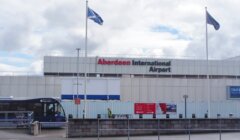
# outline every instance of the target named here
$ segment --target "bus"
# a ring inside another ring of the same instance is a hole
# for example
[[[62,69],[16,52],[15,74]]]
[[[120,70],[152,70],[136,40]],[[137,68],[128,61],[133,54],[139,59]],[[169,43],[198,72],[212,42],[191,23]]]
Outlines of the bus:
[[[39,121],[43,128],[44,127],[62,127],[66,121],[66,117],[65,112],[62,106],[58,100],[53,98],[37,98],[35,99],[16,100],[14,99],[0,99],[0,111],[2,112],[7,111],[5,112],[12,111],[10,112],[17,111],[15,112],[24,111],[29,111],[33,112],[33,120],[35,121]],[[14,119],[15,116],[14,115],[8,117],[12,117],[7,119]],[[5,116],[0,116],[0,119],[4,117]]]

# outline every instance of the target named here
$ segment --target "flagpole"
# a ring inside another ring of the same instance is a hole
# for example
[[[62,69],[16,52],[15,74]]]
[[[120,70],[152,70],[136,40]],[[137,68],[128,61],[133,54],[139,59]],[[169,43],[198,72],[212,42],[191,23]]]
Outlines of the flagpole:
[[[211,116],[210,117],[211,113],[211,109],[210,111],[211,108],[211,104],[210,106],[211,101],[210,88],[210,83],[209,79],[210,81],[209,76],[209,65],[208,50],[208,34],[207,19],[207,7],[205,7],[205,11],[206,21],[206,54],[207,68],[207,87],[208,101],[208,111],[207,111],[209,119]]]
[[[87,38],[88,33],[87,35],[88,20],[87,17],[88,19],[88,0],[86,0],[86,13],[85,26],[86,24],[85,31],[85,58],[84,65],[85,63],[84,78],[84,105],[83,114],[83,118],[86,118],[86,111],[87,113],[86,106],[86,102],[87,98],[86,100],[87,96],[86,97],[87,90],[87,84],[86,86],[87,82],[86,83],[87,75],[87,67],[86,69],[87,65],[87,53],[88,39],[87,41],[88,37]]]

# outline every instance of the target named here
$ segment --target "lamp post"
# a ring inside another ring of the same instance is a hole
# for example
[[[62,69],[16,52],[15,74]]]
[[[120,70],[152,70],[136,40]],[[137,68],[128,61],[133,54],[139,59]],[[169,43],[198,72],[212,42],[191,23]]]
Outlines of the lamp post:
[[[187,118],[187,101],[188,95],[184,94],[186,95],[183,95],[185,106],[185,118]]]
[[[76,48],[77,52],[77,100],[79,100],[79,86],[78,88],[79,84],[79,79],[78,81],[79,75],[79,54],[80,48]],[[78,119],[78,113],[79,103],[77,103],[77,107],[76,116]]]

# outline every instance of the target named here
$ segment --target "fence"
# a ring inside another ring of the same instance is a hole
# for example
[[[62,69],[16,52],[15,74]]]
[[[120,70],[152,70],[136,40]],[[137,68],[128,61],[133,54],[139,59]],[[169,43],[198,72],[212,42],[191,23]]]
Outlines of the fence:
[[[15,127],[13,128],[20,127],[29,127],[30,125],[33,121],[33,112],[29,111],[0,111],[0,128],[11,128]]]

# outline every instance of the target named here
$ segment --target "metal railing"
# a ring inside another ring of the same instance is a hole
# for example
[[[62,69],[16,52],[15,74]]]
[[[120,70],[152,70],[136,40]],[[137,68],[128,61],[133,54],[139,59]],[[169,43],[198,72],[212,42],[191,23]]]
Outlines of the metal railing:
[[[131,114],[112,114],[112,118],[117,119],[129,119],[127,118],[132,119],[133,117],[133,115]],[[104,119],[108,119],[109,118],[108,114],[97,114],[97,118],[99,118],[100,120],[100,118]]]
[[[33,121],[33,112],[31,111],[0,111],[0,128],[10,128],[25,127],[29,127],[30,125]]]
[[[127,131],[127,135],[125,135],[127,140],[130,140],[131,136],[131,131],[132,132],[143,131],[154,131],[158,133],[151,135],[152,136],[157,136],[156,140],[160,140],[160,137],[165,135],[168,134],[182,134],[187,135],[187,136],[186,140],[191,140],[191,136],[194,134],[203,133],[213,133],[218,135],[218,140],[222,140],[222,134],[225,132],[240,132],[240,128],[235,128],[231,129],[227,128],[222,128],[221,119],[217,119],[219,120],[218,128],[193,128],[191,125],[191,123],[190,118],[184,129],[182,129],[160,128],[160,120],[157,121],[157,128],[153,129],[144,129],[138,128],[140,129],[135,129],[131,128],[129,121],[129,119],[127,119],[127,128],[115,129],[104,129],[100,128],[100,123],[101,119],[98,119],[97,134],[97,139],[100,140],[101,134],[99,133],[106,131]],[[140,136],[135,134],[136,135],[132,135],[133,136]]]

